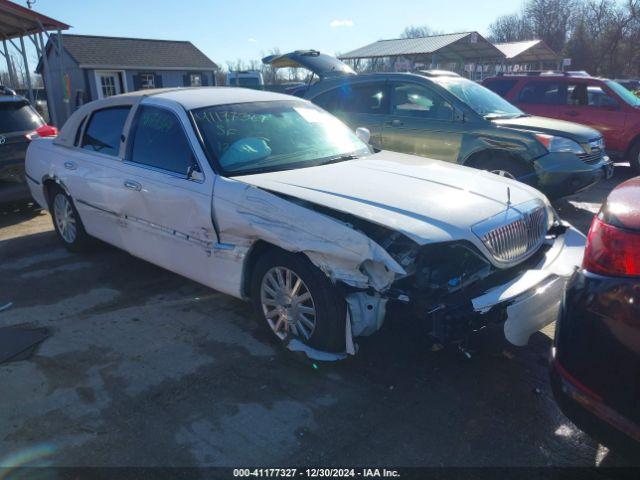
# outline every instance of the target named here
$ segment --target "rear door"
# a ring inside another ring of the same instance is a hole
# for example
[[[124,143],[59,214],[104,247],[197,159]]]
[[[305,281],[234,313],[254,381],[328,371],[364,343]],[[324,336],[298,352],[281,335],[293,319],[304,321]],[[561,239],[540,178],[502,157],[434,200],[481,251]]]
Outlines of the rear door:
[[[540,116],[561,119],[565,118],[567,90],[567,85],[560,78],[537,78],[526,81],[514,99],[514,103],[521,109],[527,113]]]
[[[66,151],[60,165],[56,165],[57,175],[70,192],[87,232],[91,235],[119,247],[123,247],[122,230],[121,232],[124,201],[122,193],[120,172],[121,158],[121,145],[125,123],[131,111],[131,105],[109,107],[97,110],[83,120],[77,132],[74,147]]]
[[[369,82],[363,83],[349,82],[321,94],[311,99],[312,102],[336,116],[354,130],[359,127],[367,127],[371,133],[370,145],[377,149],[382,149],[382,136],[383,124],[389,112],[388,84],[384,79],[378,82]]]
[[[42,119],[27,101],[0,102],[0,182],[19,183],[24,183],[24,162],[29,140],[26,135],[32,132],[44,124]]]
[[[386,150],[390,150],[453,162],[457,161],[461,145],[463,132],[463,123],[454,119],[454,108],[446,99],[429,87],[421,84],[410,82],[395,82],[390,82],[390,113],[383,122],[382,141],[382,147]]]
[[[214,174],[209,168],[185,111],[170,104],[162,104],[160,100],[154,100],[158,103],[141,104],[137,109],[130,131],[125,158],[120,167],[120,188],[126,197],[123,209],[125,226],[124,247],[133,254],[189,278],[211,286],[215,286],[216,258],[211,255],[216,236],[211,215],[211,206],[214,178]]]

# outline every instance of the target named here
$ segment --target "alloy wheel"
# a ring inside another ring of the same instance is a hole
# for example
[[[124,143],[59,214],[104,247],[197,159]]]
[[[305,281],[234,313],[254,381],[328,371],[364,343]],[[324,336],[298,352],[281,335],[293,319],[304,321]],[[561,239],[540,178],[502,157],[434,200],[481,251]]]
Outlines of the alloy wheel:
[[[272,330],[283,341],[290,332],[306,341],[310,339],[315,329],[317,314],[313,298],[308,287],[300,277],[291,269],[280,266],[276,266],[267,271],[262,280],[260,288],[260,294],[263,313]]]
[[[54,203],[54,218],[59,232],[64,241],[70,244],[76,240],[77,232],[76,221],[71,203],[65,195],[59,193],[55,196]]]

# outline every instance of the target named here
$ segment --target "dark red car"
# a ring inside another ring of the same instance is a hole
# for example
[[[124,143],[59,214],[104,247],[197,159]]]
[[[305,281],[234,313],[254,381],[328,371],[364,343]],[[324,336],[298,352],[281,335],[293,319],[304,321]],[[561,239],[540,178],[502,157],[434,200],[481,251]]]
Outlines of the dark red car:
[[[590,227],[582,269],[576,272],[568,283],[556,329],[551,365],[551,377],[554,394],[561,409],[577,426],[611,448],[635,456],[640,455],[640,176],[621,184],[612,191]]]
[[[636,171],[640,174],[640,98],[615,81],[587,76],[558,74],[520,75],[508,75],[486,78],[482,84],[497,93],[527,113],[579,123],[595,128],[603,134],[607,152],[612,158],[627,160]]]

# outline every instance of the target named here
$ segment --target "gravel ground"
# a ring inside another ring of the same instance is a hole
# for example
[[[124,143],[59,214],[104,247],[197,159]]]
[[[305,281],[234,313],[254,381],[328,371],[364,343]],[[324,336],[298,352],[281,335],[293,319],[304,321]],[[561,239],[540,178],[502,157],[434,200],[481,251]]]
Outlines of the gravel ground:
[[[425,340],[406,322],[389,320],[379,334],[361,341],[359,355],[337,364],[314,364],[278,347],[264,327],[253,320],[249,306],[106,246],[89,255],[70,255],[56,242],[49,215],[26,205],[0,210],[0,304],[12,301],[14,307],[0,314],[0,326],[25,325],[49,328],[51,335],[29,359],[0,365],[0,464],[49,462],[69,466],[191,466],[286,465],[475,466],[567,466],[626,465],[625,461],[576,429],[555,406],[548,382],[546,365],[552,327],[534,336],[526,348],[490,348],[467,360],[449,351],[431,352]],[[621,167],[613,179],[579,195],[556,202],[558,212],[585,232],[601,201],[615,184],[630,176],[629,168]]]

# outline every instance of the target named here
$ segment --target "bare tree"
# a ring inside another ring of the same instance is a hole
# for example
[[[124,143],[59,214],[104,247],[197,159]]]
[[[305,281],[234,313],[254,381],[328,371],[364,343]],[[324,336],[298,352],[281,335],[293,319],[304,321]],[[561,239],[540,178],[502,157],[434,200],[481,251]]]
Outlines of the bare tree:
[[[426,25],[420,26],[414,26],[412,25],[405,28],[401,34],[399,38],[418,38],[431,36],[440,34],[440,32],[435,31]]]
[[[526,17],[520,14],[509,14],[497,18],[489,27],[489,40],[496,43],[512,42],[526,40],[533,38],[531,26]]]

